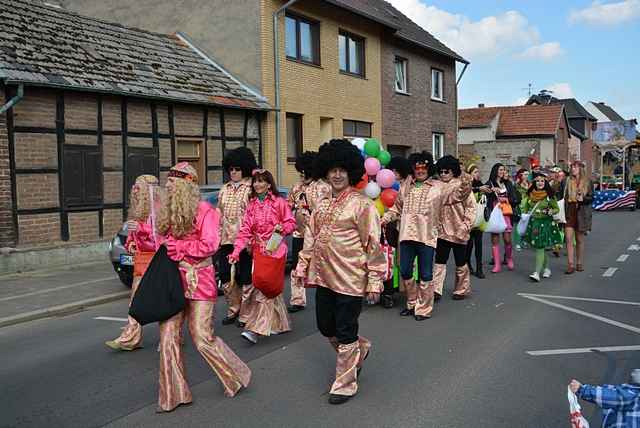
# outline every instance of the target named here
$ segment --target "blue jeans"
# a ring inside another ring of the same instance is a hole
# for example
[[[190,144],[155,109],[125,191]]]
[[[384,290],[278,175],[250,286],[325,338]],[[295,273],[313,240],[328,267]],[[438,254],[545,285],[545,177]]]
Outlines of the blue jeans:
[[[418,273],[419,279],[423,282],[428,282],[432,280],[433,261],[435,249],[422,243],[414,241],[403,241],[399,243],[400,259],[400,270],[402,279],[406,280],[413,279],[414,261],[417,256],[418,259]]]

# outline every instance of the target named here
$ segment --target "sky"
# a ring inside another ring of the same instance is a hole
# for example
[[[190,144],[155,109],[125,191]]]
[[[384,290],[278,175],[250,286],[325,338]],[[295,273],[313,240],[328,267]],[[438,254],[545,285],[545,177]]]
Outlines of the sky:
[[[626,119],[640,118],[640,0],[585,1],[581,0],[531,0],[527,1],[491,0],[386,0],[471,63],[462,78],[459,89],[459,107],[474,107],[481,103],[488,105],[520,105],[527,101],[530,83],[534,94],[544,89],[553,91],[553,95],[559,98],[573,97],[584,105],[589,101],[604,101]],[[459,63],[458,76],[463,69]]]

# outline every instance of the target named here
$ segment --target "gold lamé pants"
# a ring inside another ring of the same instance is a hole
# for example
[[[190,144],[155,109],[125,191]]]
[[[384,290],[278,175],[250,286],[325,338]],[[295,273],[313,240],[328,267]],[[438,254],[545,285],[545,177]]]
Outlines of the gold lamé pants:
[[[233,397],[241,387],[247,387],[251,377],[251,370],[225,343],[220,337],[214,336],[213,332],[214,302],[208,301],[187,300],[185,309],[171,318],[160,323],[160,362],[158,411],[171,411],[181,404],[191,403],[192,399],[191,392],[187,383],[185,374],[183,352],[181,344],[181,331],[185,318],[194,344],[202,356],[217,375],[223,386],[225,395]]]
[[[129,349],[134,349],[140,346],[142,339],[142,327],[135,319],[128,315],[128,324],[123,330],[118,338],[114,339],[121,347]],[[130,306],[136,291],[141,281],[142,277],[140,276],[135,276],[132,283],[132,287],[129,305]]]

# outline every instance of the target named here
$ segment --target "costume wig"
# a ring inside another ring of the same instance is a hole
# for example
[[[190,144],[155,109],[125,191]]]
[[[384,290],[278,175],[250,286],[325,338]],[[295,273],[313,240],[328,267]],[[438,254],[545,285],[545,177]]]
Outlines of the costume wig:
[[[402,179],[406,179],[411,172],[411,168],[408,160],[404,157],[398,156],[394,156],[386,167],[387,168],[398,173]]]
[[[171,168],[169,172],[169,179],[172,179],[172,186],[166,186],[171,189],[167,191],[161,208],[157,226],[160,233],[164,235],[170,232],[174,237],[179,238],[189,234],[193,229],[200,199],[200,194],[197,182],[197,173],[195,169],[186,162],[182,162]],[[179,177],[184,174],[184,178]]]
[[[341,168],[347,171],[350,185],[355,185],[360,181],[365,173],[364,160],[358,148],[345,139],[334,139],[320,146],[319,151],[314,163],[314,173],[317,178],[326,178],[329,171],[335,168]]]
[[[432,174],[433,170],[433,158],[432,154],[426,151],[414,153],[409,156],[408,160],[412,174],[417,164],[423,164],[427,166],[427,170],[428,174]]]
[[[251,177],[253,170],[257,168],[257,163],[254,155],[252,151],[245,147],[239,147],[227,153],[223,160],[223,168],[228,174],[231,167],[241,168],[243,178]]]
[[[304,175],[305,179],[309,179],[313,177],[313,164],[318,152],[306,151],[299,156],[296,160],[295,164],[295,168],[299,173]]]
[[[461,176],[461,168],[460,163],[458,159],[450,155],[446,155],[439,159],[436,163],[435,168],[437,173],[439,173],[443,170],[450,170],[455,178]]]
[[[154,203],[159,203],[158,180],[154,175],[145,174],[137,177],[135,183],[132,187],[130,193],[130,199],[129,210],[134,220],[141,222],[146,221],[150,214],[151,208],[151,203],[152,195]]]

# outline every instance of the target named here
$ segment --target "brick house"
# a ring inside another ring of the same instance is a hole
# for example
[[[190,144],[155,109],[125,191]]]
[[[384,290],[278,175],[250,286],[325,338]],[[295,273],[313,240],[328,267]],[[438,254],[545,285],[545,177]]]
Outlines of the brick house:
[[[178,7],[170,0],[156,0],[153,16],[149,16],[145,2],[82,0],[58,0],[64,7],[155,31],[170,32],[186,21],[194,41],[237,75],[267,97],[274,110],[267,115],[264,128],[264,165],[273,171],[279,171],[282,184],[291,185],[297,177],[293,160],[302,151],[316,149],[323,142],[333,137],[376,137],[384,144],[402,150],[410,146],[432,150],[432,132],[443,134],[446,151],[453,152],[455,147],[457,96],[455,85],[455,61],[465,61],[383,0],[233,0],[192,0],[189,7]],[[409,59],[410,97],[393,93],[395,75],[394,60],[396,55]],[[443,102],[430,101],[432,68],[441,72],[438,99]]]
[[[190,161],[199,171],[201,184],[222,181],[221,161],[224,150],[242,145],[252,148],[259,157],[261,150],[261,122],[269,106],[263,98],[204,55],[183,36],[158,34],[84,17],[61,9],[22,0],[0,0],[0,163],[0,247],[16,247],[20,250],[91,243],[104,250],[104,239],[109,238],[118,230],[126,216],[129,188],[138,174],[151,173],[164,179],[171,165],[180,160]]]
[[[487,179],[493,163],[500,162],[504,164],[513,172],[522,167],[529,168],[529,157],[538,158],[542,166],[550,166],[567,163],[568,155],[569,128],[564,106],[560,104],[555,105],[534,105],[499,107],[482,107],[459,110],[459,120],[458,143],[461,157],[466,164],[475,163],[479,168],[483,179]]]

